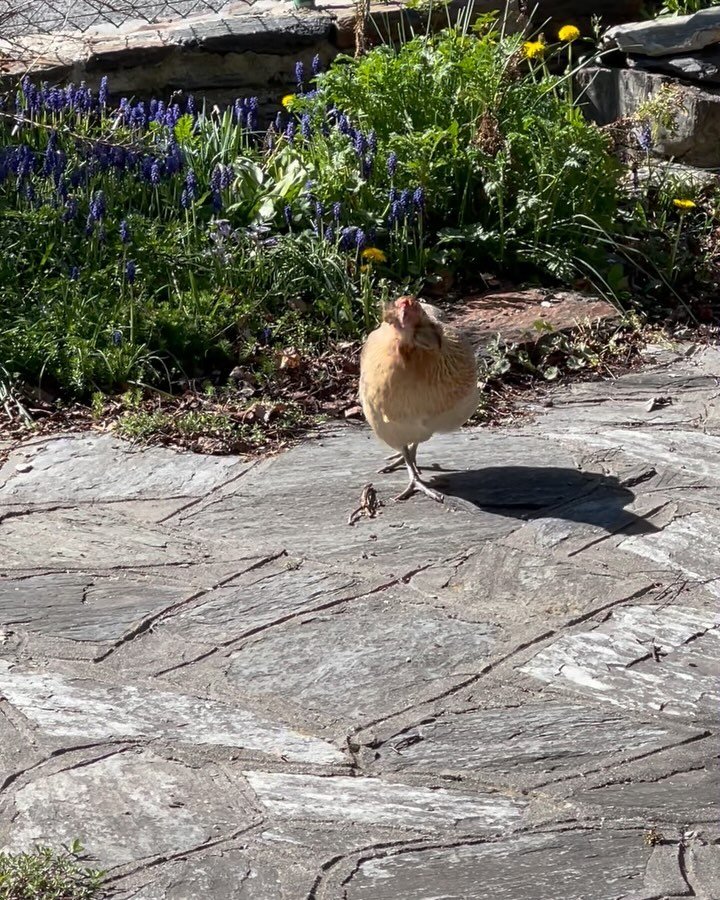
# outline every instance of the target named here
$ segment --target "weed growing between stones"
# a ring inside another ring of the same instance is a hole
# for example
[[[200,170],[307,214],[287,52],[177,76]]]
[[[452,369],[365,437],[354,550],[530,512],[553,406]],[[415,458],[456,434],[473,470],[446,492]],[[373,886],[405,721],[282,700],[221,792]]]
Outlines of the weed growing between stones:
[[[104,872],[84,867],[80,862],[83,846],[75,840],[71,845],[58,851],[48,847],[38,847],[31,853],[9,854],[0,852],[0,900],[97,900],[106,895],[101,886]]]

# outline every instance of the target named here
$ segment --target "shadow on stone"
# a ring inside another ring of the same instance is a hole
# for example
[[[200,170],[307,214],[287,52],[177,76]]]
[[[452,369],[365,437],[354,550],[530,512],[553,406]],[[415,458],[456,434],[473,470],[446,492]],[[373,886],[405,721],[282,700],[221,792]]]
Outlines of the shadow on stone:
[[[634,500],[634,493],[622,485],[616,477],[592,473],[584,473],[571,468],[527,466],[498,466],[458,472],[444,472],[437,482],[445,494],[468,502],[481,509],[509,517],[528,520],[550,518],[583,523],[612,532],[643,534],[657,532],[658,528],[625,508]],[[434,470],[427,469],[428,476]]]

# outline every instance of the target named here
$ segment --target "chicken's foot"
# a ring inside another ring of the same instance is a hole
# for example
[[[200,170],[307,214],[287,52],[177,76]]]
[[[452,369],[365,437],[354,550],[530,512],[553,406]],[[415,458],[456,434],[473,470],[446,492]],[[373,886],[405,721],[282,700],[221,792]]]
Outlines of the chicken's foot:
[[[385,474],[393,472],[405,465],[405,460],[402,453],[397,453],[384,458],[390,462],[390,464],[378,470],[378,474]],[[417,452],[418,444],[417,443],[409,445],[409,449],[412,455],[413,462],[415,462]],[[421,471],[415,463],[418,472]]]
[[[417,445],[411,445],[403,448],[402,452],[402,456],[409,474],[410,478],[409,484],[403,492],[394,498],[395,502],[399,502],[409,498],[416,491],[422,492],[432,499],[443,504],[445,498],[443,494],[430,488],[421,478],[415,460]]]

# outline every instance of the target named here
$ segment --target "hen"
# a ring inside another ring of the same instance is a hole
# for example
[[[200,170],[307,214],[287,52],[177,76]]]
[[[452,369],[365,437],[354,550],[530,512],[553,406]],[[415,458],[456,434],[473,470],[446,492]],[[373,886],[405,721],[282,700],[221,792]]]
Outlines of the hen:
[[[381,325],[369,335],[362,350],[360,369],[360,401],[367,420],[378,438],[400,453],[410,478],[408,486],[395,500],[405,500],[418,490],[439,502],[444,502],[444,496],[423,482],[416,462],[417,446],[437,432],[450,432],[459,428],[475,412],[478,402],[477,372],[474,352],[469,342],[456,330],[440,321],[436,310],[419,302],[414,296],[403,296],[387,307]]]

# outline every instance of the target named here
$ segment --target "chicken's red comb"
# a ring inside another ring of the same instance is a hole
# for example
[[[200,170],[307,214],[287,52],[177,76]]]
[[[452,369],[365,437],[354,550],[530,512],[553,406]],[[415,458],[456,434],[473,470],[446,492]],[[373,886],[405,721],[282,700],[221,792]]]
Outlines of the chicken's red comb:
[[[415,297],[411,295],[405,295],[398,298],[395,302],[396,307],[399,309],[405,309],[411,306],[415,303]]]

